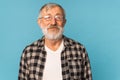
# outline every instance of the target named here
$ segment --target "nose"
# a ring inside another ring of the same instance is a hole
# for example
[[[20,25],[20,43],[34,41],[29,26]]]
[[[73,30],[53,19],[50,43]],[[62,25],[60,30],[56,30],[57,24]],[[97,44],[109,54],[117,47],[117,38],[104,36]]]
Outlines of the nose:
[[[58,24],[57,23],[55,18],[52,18],[51,20],[51,24],[54,25]]]

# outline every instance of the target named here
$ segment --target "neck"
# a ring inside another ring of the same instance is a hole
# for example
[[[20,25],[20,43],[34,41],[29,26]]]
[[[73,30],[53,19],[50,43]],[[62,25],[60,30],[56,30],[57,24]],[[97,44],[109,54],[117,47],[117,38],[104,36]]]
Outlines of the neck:
[[[58,49],[62,41],[62,38],[57,40],[46,39],[45,37],[45,45],[52,50],[55,51]]]

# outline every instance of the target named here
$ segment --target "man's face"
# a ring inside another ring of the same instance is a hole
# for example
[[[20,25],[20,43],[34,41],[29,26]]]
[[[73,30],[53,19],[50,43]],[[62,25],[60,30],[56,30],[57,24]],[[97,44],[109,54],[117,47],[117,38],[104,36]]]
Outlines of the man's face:
[[[63,28],[65,24],[66,20],[64,18],[64,14],[61,8],[60,8],[56,6],[55,7],[49,8],[50,9],[44,8],[41,13],[41,17],[42,18],[38,19],[38,23],[42,30],[44,35],[45,35],[46,38],[52,39],[56,39],[60,38],[63,32]]]

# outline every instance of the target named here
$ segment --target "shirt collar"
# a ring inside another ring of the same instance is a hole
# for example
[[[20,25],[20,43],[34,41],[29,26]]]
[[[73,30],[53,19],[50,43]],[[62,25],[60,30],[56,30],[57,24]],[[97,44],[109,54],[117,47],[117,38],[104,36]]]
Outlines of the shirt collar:
[[[70,39],[63,35],[64,46],[66,47],[71,46],[72,46],[73,42],[72,44],[72,40],[70,40]],[[42,49],[44,50],[45,39],[44,35],[42,38],[38,40],[38,46]]]

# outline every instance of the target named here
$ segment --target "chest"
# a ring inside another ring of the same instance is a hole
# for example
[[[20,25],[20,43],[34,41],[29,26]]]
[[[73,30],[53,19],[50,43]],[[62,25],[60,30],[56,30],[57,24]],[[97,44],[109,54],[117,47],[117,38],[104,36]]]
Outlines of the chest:
[[[57,66],[61,66],[61,71],[62,75],[61,73],[63,79],[66,80],[73,80],[71,79],[76,80],[80,80],[80,76],[82,71],[82,67],[84,64],[83,60],[84,61],[81,57],[81,53],[77,51],[73,51],[65,50],[63,51],[62,51],[60,56],[59,57],[60,59],[57,58],[57,59],[60,64],[57,64]],[[47,57],[46,59],[47,55],[45,51],[44,52],[34,53],[31,54],[35,56],[31,56],[31,59],[29,61],[29,72],[30,76],[32,76],[37,79],[40,80],[42,80],[44,71],[46,65],[45,65],[47,62]],[[52,64],[48,64],[49,66]]]

